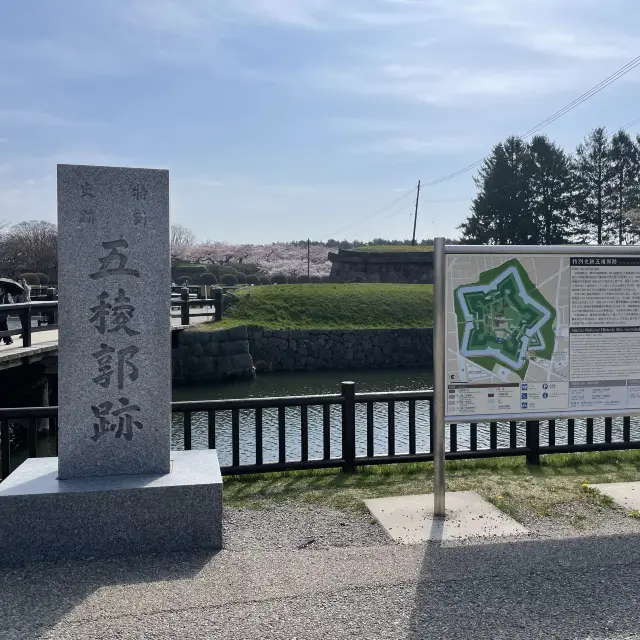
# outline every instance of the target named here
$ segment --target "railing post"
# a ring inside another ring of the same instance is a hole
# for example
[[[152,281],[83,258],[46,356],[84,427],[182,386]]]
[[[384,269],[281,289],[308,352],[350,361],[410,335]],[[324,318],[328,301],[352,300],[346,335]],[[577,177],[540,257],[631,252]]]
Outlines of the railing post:
[[[0,422],[0,480],[3,480],[8,477],[11,471],[10,462],[10,438],[9,419],[2,419]]]
[[[184,287],[181,291],[181,325],[190,325],[189,314],[189,289]]]
[[[30,306],[22,310],[20,317],[21,322],[22,332],[23,347],[31,347],[31,332],[32,310]]]
[[[223,312],[222,305],[222,299],[223,301],[222,292],[222,288],[216,288],[213,290],[214,308],[214,318],[216,322],[221,321]]]
[[[346,381],[341,384],[341,394],[343,398],[342,413],[342,457],[344,461],[342,471],[346,473],[355,473],[355,382]]]
[[[539,421],[526,421],[526,443],[527,447],[526,460],[527,465],[533,465],[537,466],[540,464],[539,447]]]

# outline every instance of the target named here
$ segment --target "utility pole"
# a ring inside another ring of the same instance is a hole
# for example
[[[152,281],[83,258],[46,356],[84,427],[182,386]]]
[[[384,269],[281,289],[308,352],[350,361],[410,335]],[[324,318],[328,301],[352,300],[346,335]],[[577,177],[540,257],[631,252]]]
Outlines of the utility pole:
[[[308,282],[310,279],[310,239],[308,239],[307,244],[307,274]]]
[[[412,246],[415,246],[416,238],[416,229],[418,210],[420,190],[420,179],[417,186],[417,192],[415,205],[414,222],[413,227]]]

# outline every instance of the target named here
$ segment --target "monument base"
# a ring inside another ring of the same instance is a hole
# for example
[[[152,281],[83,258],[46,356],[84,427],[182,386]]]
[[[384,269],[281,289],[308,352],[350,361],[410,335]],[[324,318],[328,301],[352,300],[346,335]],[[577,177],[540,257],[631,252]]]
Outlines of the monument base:
[[[171,473],[163,475],[129,475],[58,480],[58,458],[29,458],[0,485],[0,553],[3,563],[18,564],[33,560],[67,560],[80,558],[221,548],[222,542],[222,480],[216,450],[172,451],[171,456]]]

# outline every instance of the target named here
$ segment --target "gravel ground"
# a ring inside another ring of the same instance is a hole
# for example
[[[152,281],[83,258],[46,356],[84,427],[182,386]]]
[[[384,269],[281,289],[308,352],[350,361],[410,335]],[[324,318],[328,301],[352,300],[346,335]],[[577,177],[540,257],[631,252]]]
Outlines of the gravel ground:
[[[327,549],[333,547],[374,546],[396,544],[373,519],[368,513],[349,509],[337,509],[322,505],[307,506],[294,503],[281,503],[260,509],[224,507],[224,548],[233,551],[272,550]],[[516,519],[530,530],[529,539],[561,539],[597,536],[640,534],[640,520],[628,517],[625,509],[598,506],[582,501],[563,505],[554,515],[542,516],[531,510],[521,510]],[[460,545],[490,543],[497,542],[492,538],[455,543]]]
[[[600,507],[587,502],[579,501],[561,506],[553,515],[542,516],[532,511],[523,510],[518,513],[517,520],[527,527],[534,537],[559,539],[583,537],[634,534],[640,534],[640,520],[628,516],[626,510],[618,507]]]
[[[283,503],[261,509],[243,509],[224,507],[224,549],[236,551],[304,549],[326,549],[332,547],[371,546],[395,544],[369,514],[352,510],[342,510],[320,505],[306,506],[290,503]]]

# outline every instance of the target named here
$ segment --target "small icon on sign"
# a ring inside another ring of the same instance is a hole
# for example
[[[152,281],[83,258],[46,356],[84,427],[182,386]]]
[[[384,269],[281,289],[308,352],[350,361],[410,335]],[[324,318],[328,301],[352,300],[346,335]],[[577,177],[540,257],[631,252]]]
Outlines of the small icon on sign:
[[[522,390],[525,391],[527,390],[527,383],[523,383],[521,386]]]
[[[548,385],[547,383],[543,383],[542,388],[546,390],[547,388],[548,390]]]
[[[544,392],[542,395],[543,399],[547,399],[549,397],[547,392]]]
[[[521,396],[522,399],[525,400],[528,398],[528,394],[526,393],[522,393]]]
[[[523,402],[521,406],[522,409],[527,409],[528,407],[527,402]]]

